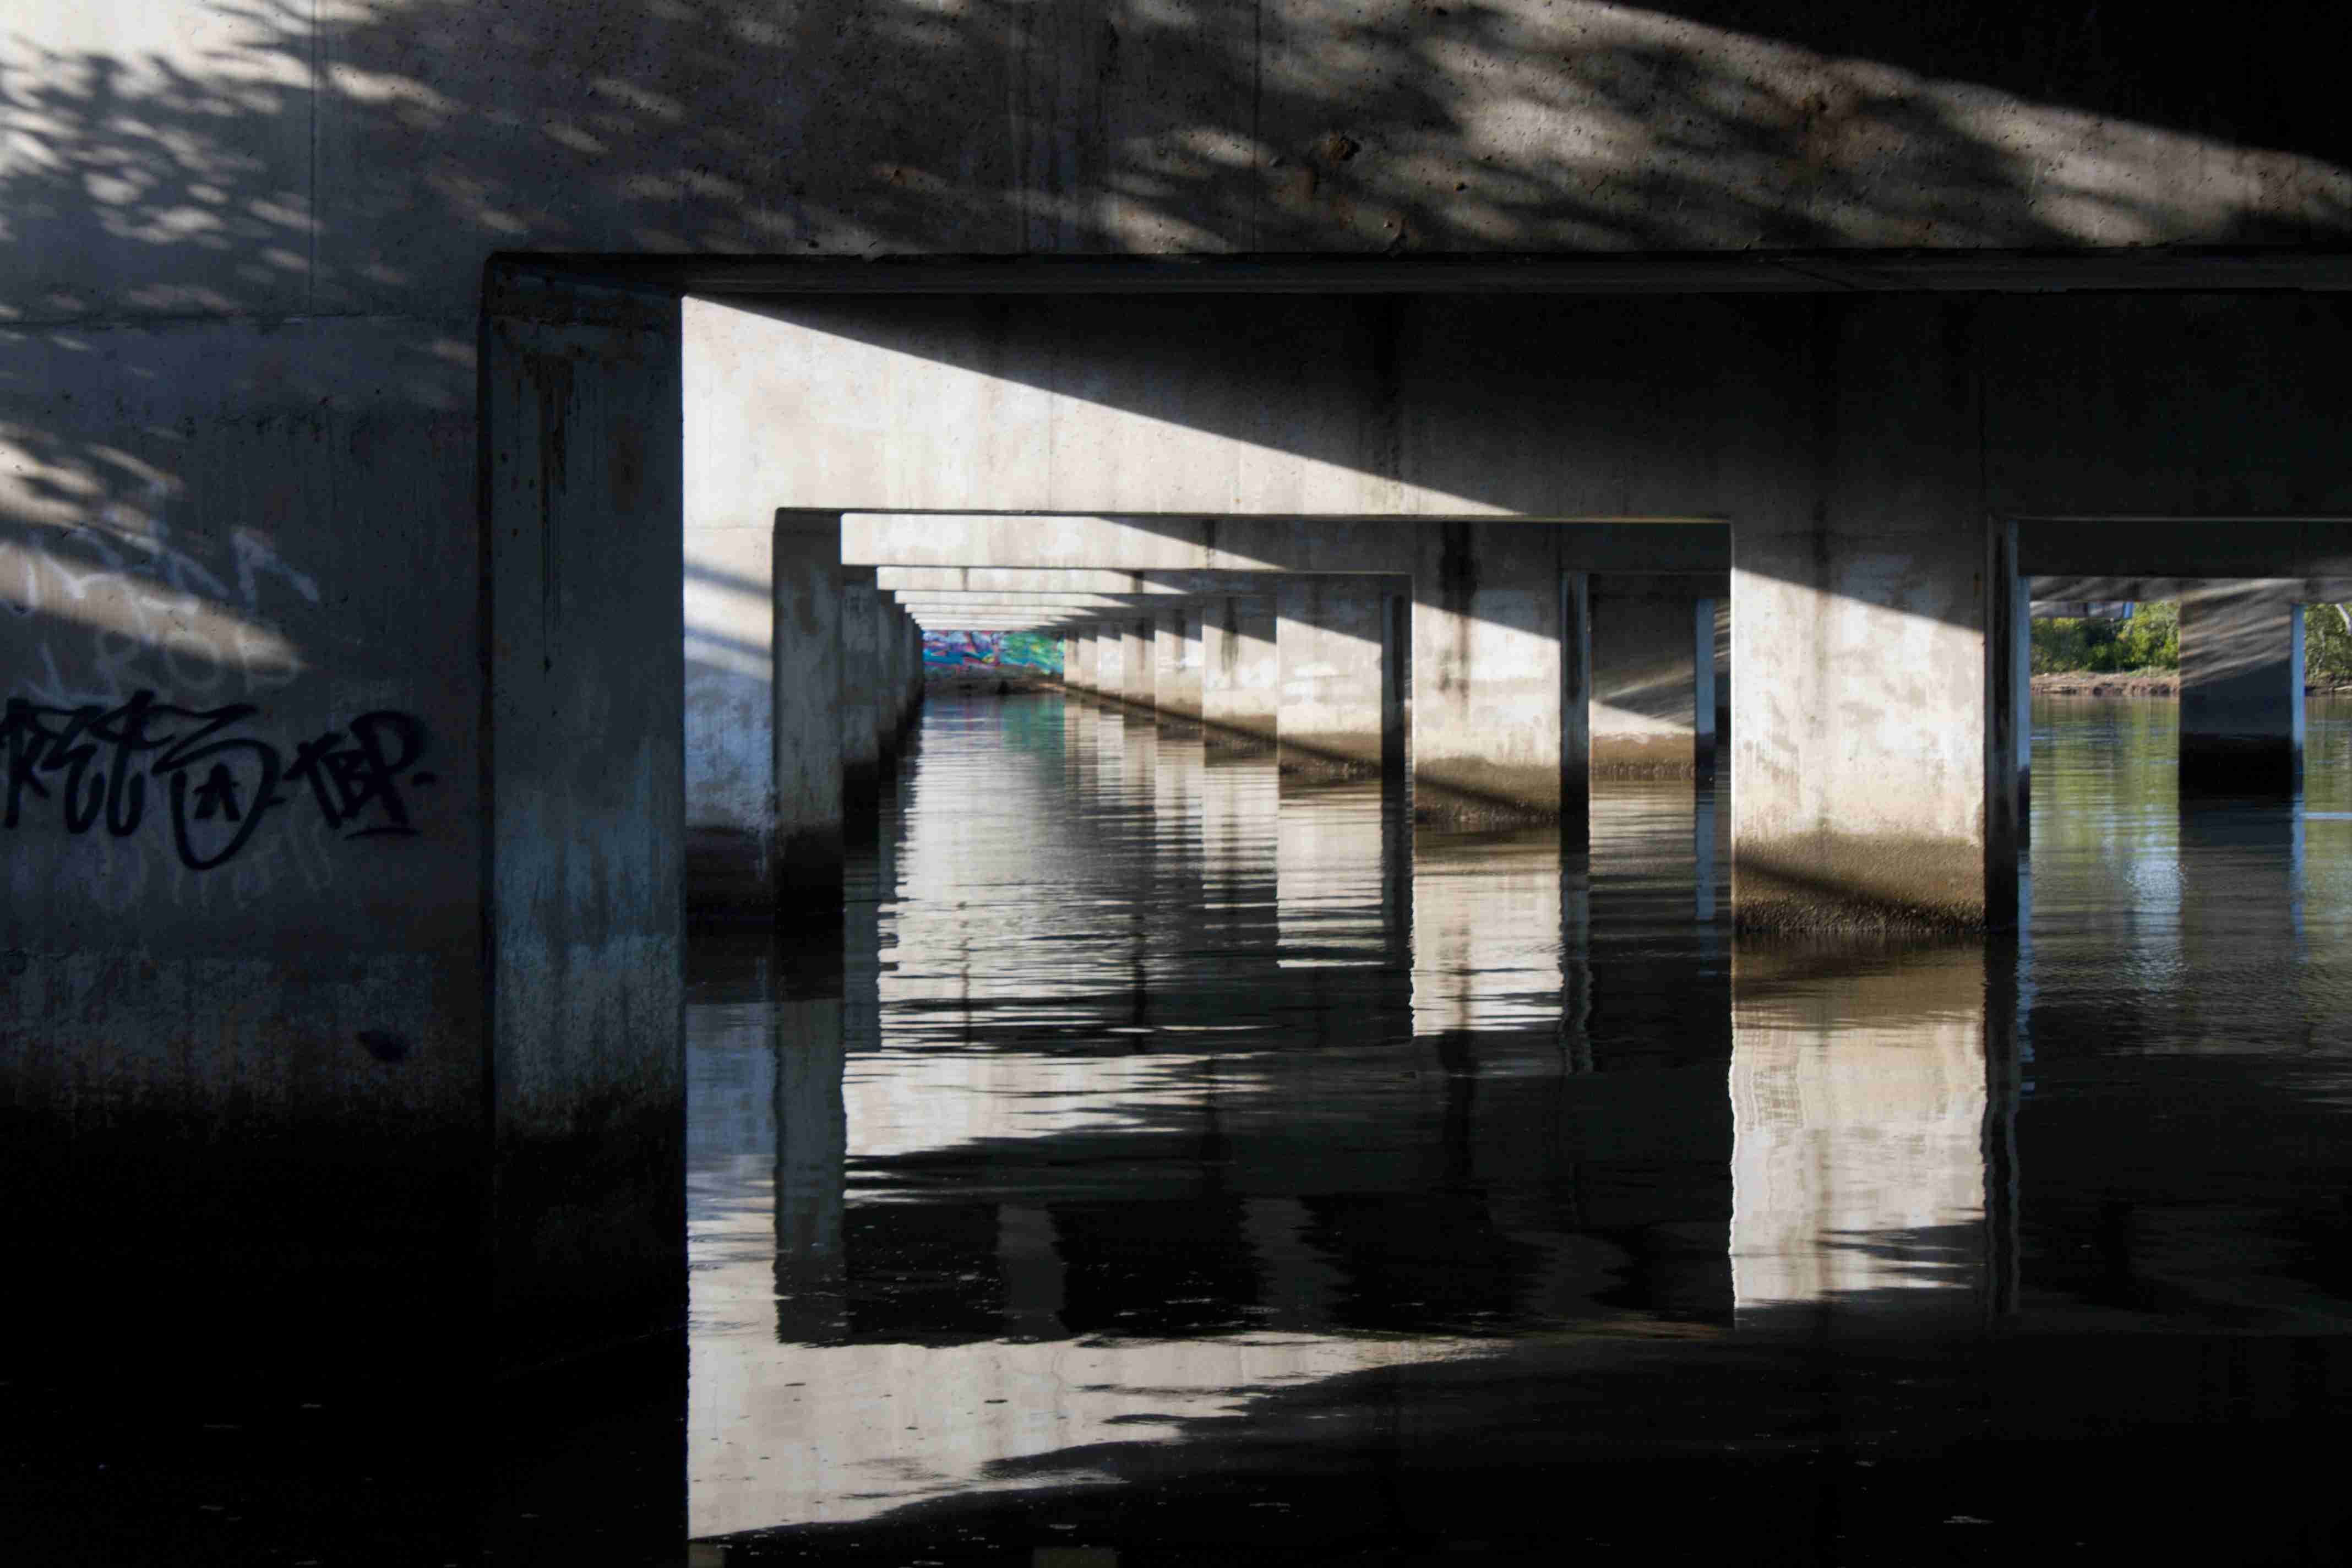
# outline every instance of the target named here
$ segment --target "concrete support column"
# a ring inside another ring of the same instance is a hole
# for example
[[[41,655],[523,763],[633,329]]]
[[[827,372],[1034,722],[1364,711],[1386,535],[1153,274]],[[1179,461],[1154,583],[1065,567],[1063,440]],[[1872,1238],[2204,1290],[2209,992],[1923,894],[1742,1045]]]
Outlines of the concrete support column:
[[[840,602],[841,649],[842,773],[845,816],[870,822],[877,805],[881,764],[877,718],[880,681],[877,669],[879,618],[872,568],[841,568]]]
[[[898,616],[898,634],[899,641],[900,723],[902,733],[910,737],[919,721],[923,689],[921,658],[921,630],[912,616],[901,610]]]
[[[1223,730],[1270,742],[1277,739],[1279,663],[1275,616],[1269,609],[1242,607],[1255,603],[1227,596],[1204,602],[1202,614],[1202,714],[1204,721]]]
[[[1121,668],[1123,683],[1119,694],[1129,703],[1149,710],[1156,707],[1156,626],[1149,616],[1126,619],[1118,624],[1123,647]]]
[[[1349,773],[1378,772],[1389,754],[1388,724],[1397,715],[1386,699],[1391,663],[1389,581],[1377,576],[1301,575],[1278,578],[1275,595],[1279,676],[1279,736],[1284,763]]]
[[[692,528],[685,532],[685,744],[687,795],[685,869],[688,908],[698,921],[766,921],[777,911],[779,886],[791,888],[795,909],[838,893],[841,855],[841,773],[839,525],[836,512],[783,511],[753,526]]]
[[[900,697],[898,675],[900,642],[898,625],[899,613],[889,597],[876,592],[872,598],[875,646],[872,710],[877,765],[885,775],[896,769],[902,732],[898,722]]]
[[[2020,855],[2024,856],[2031,843],[2032,649],[2032,579],[2021,574],[2012,581],[2008,627],[2011,663],[2011,684],[2016,708],[2014,718],[2014,752],[2016,785],[2012,816]]]
[[[1099,698],[1115,700],[1124,698],[1126,682],[1126,640],[1124,626],[1116,622],[1106,622],[1093,628],[1095,685],[1092,691]]]
[[[1579,661],[1588,647],[1583,577],[1561,573],[1555,535],[1542,525],[1500,527],[1450,521],[1416,526],[1412,644],[1412,764],[1417,810],[1456,818],[1559,816],[1565,838],[1581,847],[1588,762],[1584,742],[1588,682]],[[1564,616],[1578,616],[1564,641]]]
[[[839,517],[829,511],[786,510],[776,513],[772,560],[777,647],[772,697],[775,856],[778,883],[785,895],[777,907],[780,915],[811,918],[831,931],[842,884],[844,804],[843,643]]]
[[[1202,633],[1199,606],[1181,601],[1171,607],[1155,612],[1155,683],[1157,706],[1163,715],[1179,720],[1197,721],[1203,717],[1204,684],[1201,646]]]
[[[1717,601],[1727,593],[1727,583],[1685,577],[1613,574],[1596,576],[1592,587],[1592,686],[1591,699],[1591,765],[1595,777],[1634,779],[1686,778],[1713,773],[1716,763],[1715,626]]]
[[[2017,752],[2024,713],[2011,644],[2017,569],[2015,523],[1989,521],[1979,463],[1979,380],[1968,370],[1977,306],[1966,300],[1875,297],[1822,300],[1792,382],[1821,402],[1784,429],[1759,428],[1742,484],[1756,503],[1733,524],[1733,906],[1735,924],[1748,930],[1973,930],[2013,927],[2018,915]]]
[[[2179,784],[2183,795],[2291,795],[2300,786],[2305,728],[2304,675],[2305,626],[2293,584],[2261,581],[2204,583],[2184,590],[2179,605]]]
[[[686,803],[684,870],[688,909],[698,921],[767,919],[774,905],[776,874],[775,590],[772,576],[775,530],[764,516],[749,525],[688,528],[684,533],[685,720]]]

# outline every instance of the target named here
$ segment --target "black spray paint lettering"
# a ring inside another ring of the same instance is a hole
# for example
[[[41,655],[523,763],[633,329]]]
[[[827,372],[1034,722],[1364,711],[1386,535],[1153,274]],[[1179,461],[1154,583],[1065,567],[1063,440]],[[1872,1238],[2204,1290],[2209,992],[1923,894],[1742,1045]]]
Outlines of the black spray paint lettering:
[[[280,792],[280,784],[304,784],[328,826],[352,837],[416,835],[409,792],[432,786],[436,776],[415,768],[426,751],[425,726],[414,716],[393,710],[372,710],[298,746],[290,766],[276,744],[236,731],[259,710],[248,703],[196,710],[162,702],[143,689],[118,706],[52,707],[12,697],[0,715],[0,761],[5,761],[5,804],[0,804],[0,827],[17,828],[28,801],[56,801],[67,833],[79,837],[102,825],[110,837],[128,837],[142,826],[150,805],[149,779],[161,784],[175,850],[183,865],[200,871],[226,863],[248,847],[267,816],[297,797]]]

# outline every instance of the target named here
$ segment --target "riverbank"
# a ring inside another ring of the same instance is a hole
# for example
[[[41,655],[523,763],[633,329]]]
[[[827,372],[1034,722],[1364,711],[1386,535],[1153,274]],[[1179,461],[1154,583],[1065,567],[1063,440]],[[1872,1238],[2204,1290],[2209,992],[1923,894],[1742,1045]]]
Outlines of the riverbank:
[[[2071,671],[2033,674],[2029,679],[2032,696],[2177,698],[2179,676],[2176,670],[2116,672]],[[2341,695],[2352,691],[2352,687],[2309,681],[2305,688],[2307,695]]]
[[[1033,668],[1013,666],[966,665],[962,666],[926,666],[925,687],[927,693],[937,695],[977,695],[1058,690],[1062,683],[1057,678]]]
[[[2144,670],[2121,672],[2072,671],[2033,674],[2031,678],[2031,692],[2036,696],[2113,696],[2176,698],[2178,694],[2179,676],[2177,671]]]

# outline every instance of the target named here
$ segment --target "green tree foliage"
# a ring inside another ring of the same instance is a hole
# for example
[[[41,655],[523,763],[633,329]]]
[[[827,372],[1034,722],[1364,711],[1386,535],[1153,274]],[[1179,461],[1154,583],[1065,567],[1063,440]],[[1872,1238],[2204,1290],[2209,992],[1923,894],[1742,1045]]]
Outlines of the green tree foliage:
[[[2142,604],[2129,621],[2078,619],[2036,620],[2032,626],[2032,667],[2033,673],[2118,673],[2179,669],[2178,605],[2169,601]],[[2305,606],[2305,680],[2320,687],[2352,684],[2352,607],[2315,602]]]
[[[2305,606],[2305,670],[2307,681],[2314,685],[2335,686],[2352,684],[2352,629],[2347,629],[2347,612],[2351,607],[2315,602]]]
[[[2061,618],[2032,622],[2032,673],[2169,671],[2179,668],[2178,605],[2170,602],[2142,603],[2129,620]]]

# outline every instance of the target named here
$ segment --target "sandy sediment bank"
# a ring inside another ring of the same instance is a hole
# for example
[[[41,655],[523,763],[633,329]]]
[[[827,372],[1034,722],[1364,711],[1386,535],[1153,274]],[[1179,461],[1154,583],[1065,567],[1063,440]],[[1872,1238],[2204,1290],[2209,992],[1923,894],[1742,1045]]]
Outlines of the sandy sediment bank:
[[[2174,671],[2112,672],[2071,671],[2032,675],[2031,692],[2037,696],[2119,696],[2174,698],[2178,696],[2179,676]]]
[[[2031,676],[2031,692],[2036,696],[2067,696],[2178,698],[2179,679],[2177,671],[2148,671],[2109,673],[2074,671],[2037,674]],[[2306,683],[2306,694],[2338,695],[2352,691],[2352,688],[2319,683]]]
[[[1061,690],[1063,685],[1057,677],[1026,667],[954,666],[926,666],[924,679],[926,692],[939,695],[977,695]]]

